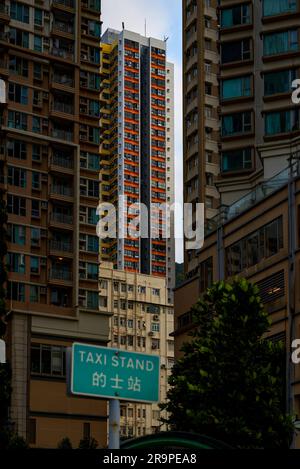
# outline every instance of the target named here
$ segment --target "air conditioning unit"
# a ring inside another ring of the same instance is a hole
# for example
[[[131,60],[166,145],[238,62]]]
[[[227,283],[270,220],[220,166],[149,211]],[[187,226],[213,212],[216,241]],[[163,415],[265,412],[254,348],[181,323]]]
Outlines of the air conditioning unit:
[[[40,294],[42,295],[46,295],[47,291],[46,287],[40,287]]]
[[[48,181],[48,175],[46,174],[42,174],[41,179],[41,181],[47,183]]]
[[[159,321],[159,316],[157,315],[156,314],[153,318],[154,321]]]
[[[42,200],[41,205],[42,210],[48,210],[48,202],[47,201],[43,201]]]
[[[44,19],[48,19],[46,20],[50,19],[50,12],[48,11],[44,11]]]
[[[41,267],[45,267],[47,264],[47,259],[45,258],[40,258],[40,265]]]
[[[152,331],[148,333],[148,336],[152,337],[153,335],[154,337],[154,333]]]

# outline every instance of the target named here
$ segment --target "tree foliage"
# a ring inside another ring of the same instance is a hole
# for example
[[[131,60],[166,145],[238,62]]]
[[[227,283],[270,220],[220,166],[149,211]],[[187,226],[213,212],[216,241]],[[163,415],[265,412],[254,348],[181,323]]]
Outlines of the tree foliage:
[[[285,357],[283,344],[271,342],[262,338],[269,329],[270,323],[259,296],[258,288],[244,279],[236,279],[231,283],[221,282],[214,284],[192,309],[197,326],[193,332],[191,342],[184,345],[182,351],[184,355],[175,366],[170,381],[171,387],[168,393],[168,403],[163,406],[169,413],[169,423],[173,429],[184,431],[192,431],[212,437],[239,448],[288,448],[291,442],[293,431],[292,418],[285,414]]]

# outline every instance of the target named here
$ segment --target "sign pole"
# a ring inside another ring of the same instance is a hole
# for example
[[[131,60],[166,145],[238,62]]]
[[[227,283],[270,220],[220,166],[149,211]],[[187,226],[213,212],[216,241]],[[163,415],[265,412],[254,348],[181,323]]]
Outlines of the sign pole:
[[[117,399],[110,399],[109,402],[109,449],[113,450],[116,449],[120,449],[120,401]]]

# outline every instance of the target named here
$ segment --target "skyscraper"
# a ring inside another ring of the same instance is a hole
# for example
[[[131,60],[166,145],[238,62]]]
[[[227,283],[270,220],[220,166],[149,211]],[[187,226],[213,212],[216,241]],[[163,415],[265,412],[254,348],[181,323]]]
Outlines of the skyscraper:
[[[297,137],[299,133],[299,109],[292,101],[292,81],[299,76],[300,57],[299,50],[299,2],[265,0],[261,2],[246,1],[230,4],[226,1],[206,0],[183,0],[184,86],[184,165],[185,201],[206,203],[206,220],[211,219],[219,213],[215,210],[221,208],[225,217],[228,206],[248,193],[258,184],[278,173],[288,165],[286,154],[297,153]],[[191,278],[198,270],[198,260],[195,252],[186,252],[185,271]]]
[[[59,439],[69,436],[75,446],[82,437],[92,436],[106,444],[106,403],[85,399],[72,399],[67,396],[65,351],[76,340],[89,341],[106,344],[108,339],[108,315],[99,313],[98,302],[98,261],[99,243],[96,233],[96,210],[99,199],[99,132],[100,52],[99,40],[101,28],[99,0],[47,0],[18,2],[8,0],[0,4],[0,75],[6,96],[5,103],[1,105],[1,136],[0,153],[1,185],[6,191],[8,218],[8,252],[9,276],[7,306],[9,310],[8,349],[13,372],[12,383],[13,390],[10,418],[15,430],[33,446],[56,447]]]
[[[112,261],[115,268],[167,278],[171,302],[174,283],[174,239],[166,240],[161,237],[163,223],[158,223],[150,217],[151,205],[174,203],[174,153],[173,68],[166,60],[166,41],[148,38],[126,30],[120,32],[108,29],[102,38],[102,47],[101,124],[102,133],[101,152],[101,201],[113,203],[117,206],[120,196],[126,196],[128,205],[141,202],[147,206],[149,213],[149,236],[139,239],[127,236],[123,240],[120,236],[120,225],[118,231],[118,239],[105,239],[101,244],[101,255],[103,260]],[[151,229],[156,228],[160,235],[159,240],[150,234]],[[134,216],[126,215],[125,226],[129,224]]]

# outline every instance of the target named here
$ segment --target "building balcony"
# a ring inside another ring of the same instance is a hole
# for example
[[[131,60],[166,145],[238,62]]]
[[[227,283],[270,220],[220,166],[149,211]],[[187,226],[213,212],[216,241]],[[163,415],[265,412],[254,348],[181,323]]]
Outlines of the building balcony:
[[[67,270],[62,268],[61,269],[57,268],[51,268],[49,272],[49,280],[53,283],[67,283],[71,284],[72,282],[72,274],[71,270]]]
[[[51,7],[53,8],[57,8],[70,11],[71,10],[73,11],[75,7],[75,1],[73,0],[52,0],[51,3]]]
[[[57,227],[64,227],[65,229],[69,229],[73,230],[73,222],[74,220],[72,215],[70,214],[55,213],[51,213],[49,222],[50,226]]]
[[[69,142],[73,142],[74,136],[73,132],[64,130],[62,129],[52,129],[51,134],[52,137],[59,140],[63,140]]]
[[[0,41],[3,42],[8,43],[10,38],[10,34],[8,32],[0,31]]]
[[[62,254],[65,256],[69,255],[68,254],[73,256],[73,244],[70,242],[54,240],[50,240],[49,246],[50,252],[50,254]]]
[[[74,26],[71,24],[66,23],[61,21],[55,21],[52,26],[52,28],[51,33],[57,35],[61,35],[65,37],[73,38],[74,36]]]
[[[50,169],[54,170],[58,170],[60,172],[66,172],[70,174],[73,174],[74,164],[74,160],[71,158],[66,157],[60,154],[56,154],[54,153],[51,158],[50,163]]]
[[[60,48],[53,47],[50,52],[50,54],[58,58],[72,62],[74,61],[74,51]]]
[[[64,197],[72,198],[73,196],[73,188],[68,186],[64,185],[53,184],[50,189],[51,195],[56,195]]]
[[[54,101],[51,106],[50,111],[50,115],[57,117],[64,118],[68,120],[73,120],[74,112],[74,107],[72,104],[61,102],[63,101]]]
[[[0,59],[0,72],[2,76],[4,75],[9,76],[9,66],[8,61],[4,59]]]
[[[75,82],[73,78],[67,75],[61,74],[53,73],[50,80],[50,87],[64,91],[70,92],[74,92],[74,90]]]
[[[9,7],[7,5],[1,4],[0,5],[0,22],[2,22],[9,23],[10,19]]]

